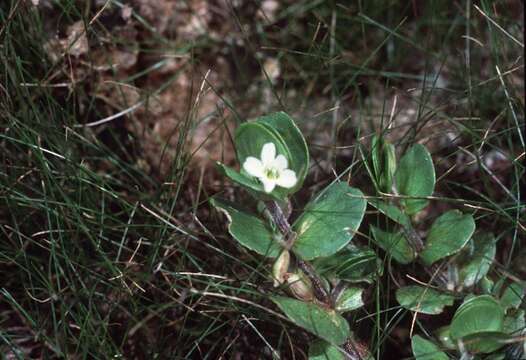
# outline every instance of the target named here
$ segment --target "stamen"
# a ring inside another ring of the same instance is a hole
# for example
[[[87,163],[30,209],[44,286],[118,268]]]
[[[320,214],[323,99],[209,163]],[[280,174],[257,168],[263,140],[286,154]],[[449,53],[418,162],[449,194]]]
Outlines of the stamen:
[[[278,179],[279,177],[279,172],[277,169],[273,168],[266,168],[265,171],[265,175],[270,179]]]

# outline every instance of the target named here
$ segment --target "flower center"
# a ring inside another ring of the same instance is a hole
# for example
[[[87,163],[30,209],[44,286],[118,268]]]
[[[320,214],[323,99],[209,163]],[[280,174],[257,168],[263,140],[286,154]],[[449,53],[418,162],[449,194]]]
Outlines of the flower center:
[[[264,171],[265,176],[270,179],[275,180],[279,178],[279,170],[275,168],[271,167],[267,168]]]

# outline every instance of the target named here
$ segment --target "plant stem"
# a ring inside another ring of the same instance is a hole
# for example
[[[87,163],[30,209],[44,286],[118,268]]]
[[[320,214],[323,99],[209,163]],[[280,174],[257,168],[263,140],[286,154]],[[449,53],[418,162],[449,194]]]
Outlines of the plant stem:
[[[347,356],[351,360],[364,360],[370,358],[369,352],[367,346],[361,342],[357,341],[351,337],[347,341],[343,346]]]
[[[422,239],[418,234],[415,229],[411,226],[402,226],[402,227],[404,234],[410,245],[416,253],[418,253],[422,251],[424,247],[424,244]]]
[[[292,247],[296,239],[296,233],[292,229],[288,221],[288,216],[286,216],[281,208],[277,202],[272,200],[273,201],[266,201],[265,204],[271,215],[274,222],[280,231],[284,235],[285,241],[285,248],[289,251]]]
[[[327,305],[332,305],[330,299],[329,295],[323,285],[323,283],[318,275],[310,264],[303,260],[298,260],[298,266],[312,282],[314,295],[317,300]]]
[[[409,244],[415,253],[419,254],[424,248],[424,243],[421,237],[414,228],[411,223],[407,225],[401,225],[402,230]],[[425,271],[431,276],[431,281],[435,282],[438,286],[447,286],[448,282],[448,277],[441,270],[439,266],[435,264],[428,268],[429,267],[424,266]],[[400,203],[398,199],[393,199],[396,206],[400,207]],[[397,195],[396,188],[395,190],[393,186],[393,192]]]
[[[292,229],[288,221],[288,216],[285,216],[279,204],[275,201],[266,201],[265,204],[271,215],[272,219],[285,238],[285,242],[284,247],[290,251],[297,237],[296,233]],[[321,279],[312,266],[312,265],[301,259],[295,254],[295,255],[298,260],[298,266],[310,280],[313,286],[314,295],[316,299],[324,304],[329,305],[331,304],[330,298],[325,288]]]

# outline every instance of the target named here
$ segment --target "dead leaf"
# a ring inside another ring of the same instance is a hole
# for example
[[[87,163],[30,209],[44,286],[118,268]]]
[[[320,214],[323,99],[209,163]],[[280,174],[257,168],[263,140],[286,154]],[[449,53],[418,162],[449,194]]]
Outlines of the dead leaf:
[[[85,29],[84,24],[81,20],[72,25],[67,28],[68,39],[62,40],[62,44],[66,52],[73,56],[78,57],[86,53],[87,53],[89,47]]]

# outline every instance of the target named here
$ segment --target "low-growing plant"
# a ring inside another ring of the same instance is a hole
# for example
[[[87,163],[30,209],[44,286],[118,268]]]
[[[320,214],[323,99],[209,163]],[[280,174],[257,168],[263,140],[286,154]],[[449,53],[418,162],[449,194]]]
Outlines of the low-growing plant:
[[[431,155],[423,145],[413,144],[397,162],[395,147],[380,135],[373,137],[369,159],[365,163],[377,194],[367,196],[338,178],[314,196],[294,222],[290,223],[291,206],[290,197],[301,188],[309,170],[309,153],[305,139],[293,120],[285,113],[279,112],[244,123],[238,127],[234,139],[240,167],[239,172],[222,164],[217,165],[224,175],[250,193],[255,201],[257,212],[251,212],[236,203],[217,197],[211,198],[211,204],[227,216],[229,234],[243,246],[269,259],[270,272],[276,291],[270,298],[292,322],[317,336],[308,349],[310,359],[365,359],[373,358],[366,345],[357,339],[344,315],[364,306],[363,291],[383,275],[383,262],[375,250],[384,251],[388,259],[403,265],[415,262],[429,274],[429,280],[397,288],[395,297],[401,307],[413,312],[431,315],[441,314],[445,308],[459,304],[449,325],[421,335],[412,335],[412,349],[416,359],[448,359],[448,353],[467,359],[491,353],[491,359],[504,359],[505,355],[522,356],[526,312],[519,308],[524,294],[524,286],[516,282],[509,285],[502,278],[495,282],[487,275],[496,254],[496,240],[493,235],[477,231],[473,215],[452,209],[438,216],[427,230],[423,228],[429,221],[422,214],[434,192],[436,177]],[[364,217],[367,203],[385,217],[378,225],[369,225],[370,234],[377,249],[351,243]]]

